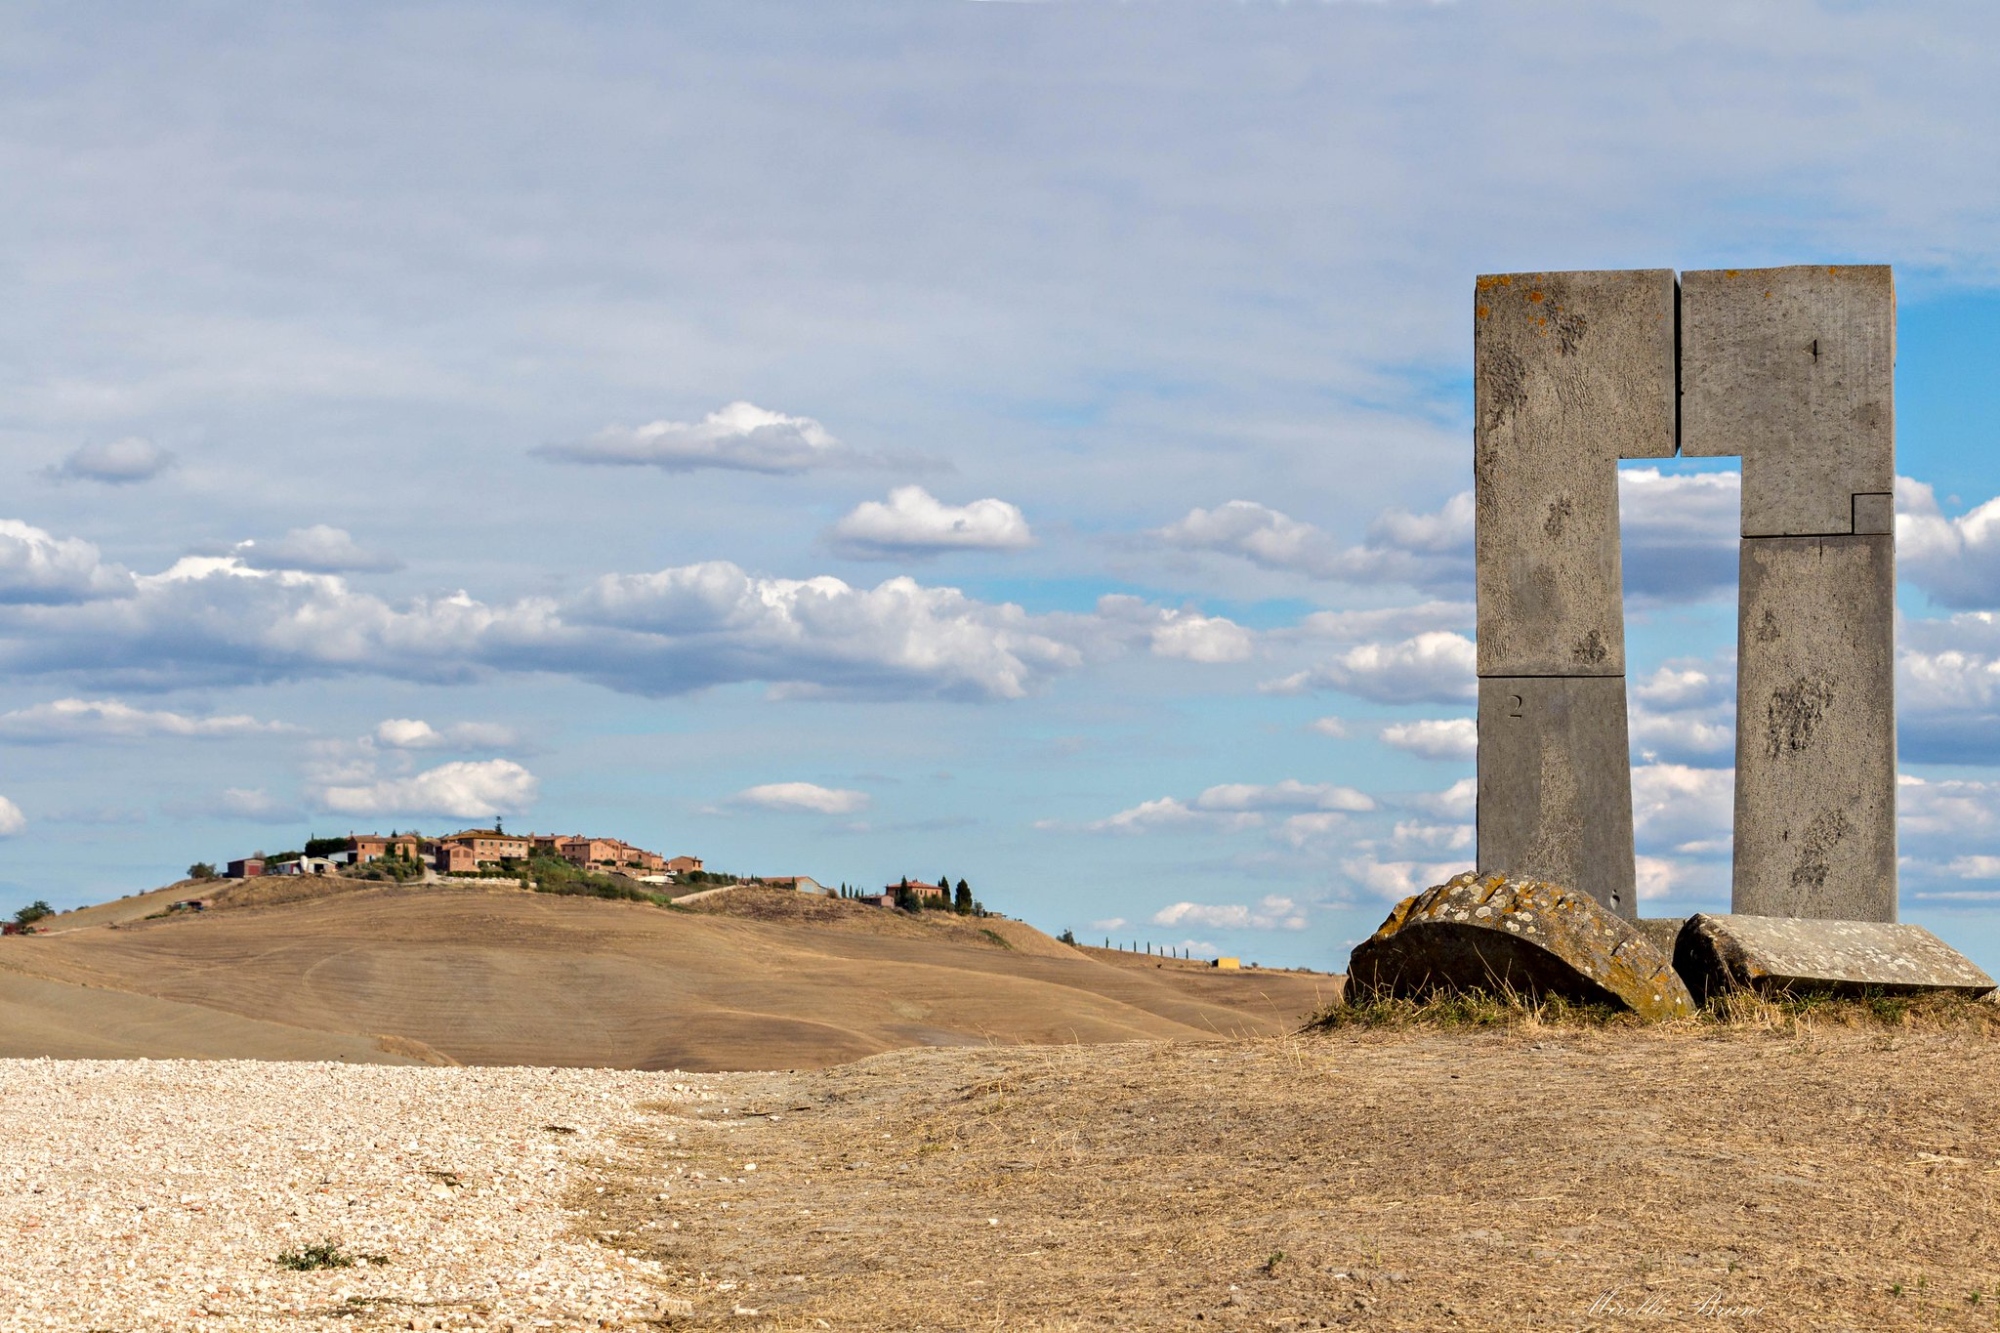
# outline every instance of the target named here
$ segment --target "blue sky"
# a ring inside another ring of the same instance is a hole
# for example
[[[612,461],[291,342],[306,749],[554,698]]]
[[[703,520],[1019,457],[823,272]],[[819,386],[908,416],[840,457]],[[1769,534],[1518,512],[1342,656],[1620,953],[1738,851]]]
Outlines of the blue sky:
[[[1469,295],[1478,271],[1887,261],[1899,286],[1904,912],[2000,966],[2000,527],[1979,508],[1998,495],[2000,151],[1994,17],[1981,5],[943,4],[13,6],[0,29],[0,753],[0,898],[83,902],[163,882],[184,866],[351,828],[449,828],[500,813],[511,827],[607,833],[731,869],[868,883],[947,872],[1042,927],[1334,967],[1398,895],[1469,858]],[[1636,794],[1648,913],[1726,904],[1733,625],[1733,473],[1680,464],[1624,470]]]

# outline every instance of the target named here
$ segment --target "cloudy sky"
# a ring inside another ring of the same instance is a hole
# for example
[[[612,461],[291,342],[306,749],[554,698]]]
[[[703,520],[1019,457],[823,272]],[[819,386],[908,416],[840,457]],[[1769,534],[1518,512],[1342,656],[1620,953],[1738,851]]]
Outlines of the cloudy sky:
[[[90,901],[167,881],[184,866],[353,829],[507,826],[611,834],[728,869],[868,884],[947,873],[1043,928],[1334,967],[1396,897],[1465,865],[1471,854],[1470,303],[1479,271],[1886,261],[1898,271],[1903,910],[2000,967],[2000,139],[2000,19],[1984,4],[876,4],[872,5],[15,5],[0,25],[0,903]],[[1737,474],[1712,460],[1623,470],[1636,809],[1647,912],[1727,904]]]

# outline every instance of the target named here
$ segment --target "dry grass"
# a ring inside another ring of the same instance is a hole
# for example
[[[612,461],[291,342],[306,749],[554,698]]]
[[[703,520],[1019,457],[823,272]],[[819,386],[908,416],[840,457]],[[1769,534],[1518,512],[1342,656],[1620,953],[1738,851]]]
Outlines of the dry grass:
[[[1800,1035],[1824,1028],[1887,1029],[1908,1032],[1964,1031],[1989,1037],[2000,1036],[2000,1002],[1949,995],[1871,995],[1855,997],[1810,992],[1767,996],[1742,991],[1725,993],[1687,1019],[1662,1025],[1665,1031],[1722,1029]],[[1438,995],[1421,1000],[1387,999],[1325,1005],[1306,1024],[1308,1031],[1373,1030],[1444,1031],[1469,1028],[1521,1028],[1527,1030],[1599,1028],[1635,1029],[1649,1026],[1629,1012],[1608,1006],[1571,1003],[1556,995],[1535,1000],[1512,992],[1492,993],[1475,991]]]
[[[1534,1016],[1488,1027],[1372,1026],[1245,1042],[897,1053],[807,1075],[732,1075],[721,1105],[659,1106],[573,1200],[609,1244],[664,1261],[699,1321],[747,1328],[1605,1329],[1691,1325],[1774,1330],[1992,1328],[2000,1293],[2000,1093],[1994,1025],[1975,1007],[1902,1014],[1769,1007],[1720,1021],[1647,1029]]]

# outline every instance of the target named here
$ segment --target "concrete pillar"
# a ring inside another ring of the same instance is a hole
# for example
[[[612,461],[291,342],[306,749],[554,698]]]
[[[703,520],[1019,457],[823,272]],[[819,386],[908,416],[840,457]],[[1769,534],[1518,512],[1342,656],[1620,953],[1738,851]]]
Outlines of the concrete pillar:
[[[1541,877],[1586,893],[1622,916],[1636,916],[1629,763],[1626,736],[1623,618],[1616,468],[1620,458],[1669,457],[1675,450],[1675,281],[1670,270],[1492,275],[1478,278],[1475,297],[1475,537],[1478,605],[1479,743],[1478,869]]]
[[[1738,914],[1894,921],[1897,903],[1893,627],[1893,439],[1894,289],[1889,267],[1799,267],[1686,273],[1681,292],[1681,443],[1685,455],[1743,457],[1733,909]]]

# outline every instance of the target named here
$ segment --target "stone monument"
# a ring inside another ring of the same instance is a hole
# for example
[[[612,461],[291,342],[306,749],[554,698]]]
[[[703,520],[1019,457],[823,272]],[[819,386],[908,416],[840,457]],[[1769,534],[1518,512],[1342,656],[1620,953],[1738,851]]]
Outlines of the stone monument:
[[[1888,267],[1796,267],[1685,273],[1661,269],[1481,276],[1475,296],[1475,477],[1478,616],[1478,868],[1572,886],[1622,916],[1636,917],[1616,473],[1619,459],[1739,455],[1743,458],[1733,911],[1749,915],[1893,922],[1897,908],[1893,675],[1893,281]]]

